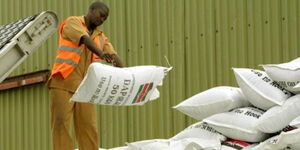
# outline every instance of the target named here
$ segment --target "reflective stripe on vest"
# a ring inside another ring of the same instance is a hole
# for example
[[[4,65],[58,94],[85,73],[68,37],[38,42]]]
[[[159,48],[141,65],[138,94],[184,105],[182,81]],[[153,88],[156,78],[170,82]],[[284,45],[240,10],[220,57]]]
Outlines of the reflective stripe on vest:
[[[66,59],[56,58],[55,61],[55,63],[60,63],[58,64],[66,63],[74,67],[77,67],[79,65],[77,63],[70,59]]]
[[[60,24],[59,29],[59,45],[56,58],[53,67],[51,75],[54,76],[59,76],[63,78],[64,79],[68,77],[74,70],[78,65],[82,51],[85,49],[85,45],[82,44],[81,46],[76,45],[74,42],[66,40],[62,37],[62,31],[63,27],[65,24],[67,19]],[[102,50],[105,43],[103,34],[98,34],[93,40],[94,42],[97,46],[99,48]],[[92,54],[92,61],[101,61],[101,59],[95,59],[95,56],[98,56],[93,53]],[[84,24],[79,17],[75,17],[81,22],[81,24],[86,30],[87,28]]]
[[[59,46],[58,50],[66,51],[70,52],[74,52],[78,54],[79,55],[81,55],[82,52],[81,51],[79,48],[75,48],[66,46]]]

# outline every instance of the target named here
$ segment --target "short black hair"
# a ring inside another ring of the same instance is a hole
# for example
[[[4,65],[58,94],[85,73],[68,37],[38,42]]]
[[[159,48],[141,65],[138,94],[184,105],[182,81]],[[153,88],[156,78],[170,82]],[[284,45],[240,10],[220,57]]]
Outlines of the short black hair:
[[[105,3],[99,1],[95,1],[97,2],[93,2],[89,7],[90,12],[91,11],[95,9],[102,9],[108,12],[109,12],[109,8],[108,7]]]

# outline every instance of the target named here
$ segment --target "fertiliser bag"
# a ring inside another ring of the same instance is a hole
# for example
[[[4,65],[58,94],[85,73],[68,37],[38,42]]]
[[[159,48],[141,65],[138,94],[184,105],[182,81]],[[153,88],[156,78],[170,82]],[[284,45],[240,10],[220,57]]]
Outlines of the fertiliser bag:
[[[265,140],[268,136],[268,135],[258,130],[255,126],[255,125],[259,118],[264,112],[264,111],[251,107],[246,107],[244,108],[239,108],[235,109],[230,112],[228,112],[217,114],[214,115],[204,119],[203,121],[206,122],[210,126],[225,136],[232,139],[248,142],[259,142]]]
[[[235,68],[233,69],[238,84],[241,89],[249,102],[255,106],[262,109],[267,110],[272,107],[277,105],[281,105],[293,94],[281,87],[278,83],[274,81],[263,71],[251,69],[241,68]]]
[[[273,133],[278,132],[285,128],[287,126],[288,126],[291,121],[297,117],[300,116],[300,95],[296,95],[292,97],[291,97],[281,106],[275,106],[268,110],[259,118],[257,123],[255,126],[261,131],[267,133]]]
[[[174,108],[191,117],[198,120],[201,120],[205,118],[214,114],[225,112],[235,108],[249,106],[250,104],[246,99],[242,92],[239,88],[227,86],[218,86],[220,87],[215,87],[202,92],[191,97],[182,102],[176,106]]]
[[[159,85],[162,85],[162,82],[167,73],[172,69],[158,66],[140,66],[124,68],[119,68],[99,63],[92,63],[89,67],[86,75],[80,85],[71,99],[72,101],[81,102],[92,103],[102,105],[142,105],[149,101],[149,100],[153,100],[159,97],[159,93],[156,87]]]
[[[293,60],[289,62],[280,64],[270,64],[262,65],[265,71],[268,75],[271,78],[278,83],[279,83],[279,85],[292,92],[296,94],[296,93],[300,93],[300,90],[298,90],[294,88],[297,83],[300,83],[300,57],[298,58]]]
[[[211,139],[217,141],[219,143],[226,140],[226,137],[221,134],[211,127],[206,123],[201,121],[191,125],[171,138],[169,139],[176,140],[180,140],[186,138],[192,138],[207,139]]]

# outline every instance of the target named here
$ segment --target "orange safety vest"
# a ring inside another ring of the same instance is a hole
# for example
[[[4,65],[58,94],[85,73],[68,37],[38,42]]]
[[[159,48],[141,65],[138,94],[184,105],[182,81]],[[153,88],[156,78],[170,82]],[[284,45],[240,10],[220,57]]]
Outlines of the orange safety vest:
[[[87,47],[83,43],[79,46],[73,42],[65,39],[62,36],[62,30],[65,24],[67,19],[66,19],[60,24],[59,29],[59,44],[56,58],[53,67],[51,75],[54,76],[59,76],[63,78],[64,79],[68,77],[74,70],[78,65],[82,51]],[[99,48],[102,50],[105,43],[105,36],[102,32],[101,34],[97,35],[93,40],[97,46]],[[104,61],[98,57],[94,52],[92,55],[92,62],[99,61]],[[75,17],[81,22],[81,24],[86,30],[87,28],[84,24],[79,17]]]

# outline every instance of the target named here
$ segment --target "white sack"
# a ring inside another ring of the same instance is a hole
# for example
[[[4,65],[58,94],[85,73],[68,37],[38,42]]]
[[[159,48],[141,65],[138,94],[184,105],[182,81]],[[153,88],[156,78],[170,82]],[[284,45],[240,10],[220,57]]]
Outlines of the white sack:
[[[220,143],[219,145],[215,145],[215,141],[213,141],[209,139],[188,138],[186,138],[184,139],[177,140],[173,140],[159,139],[140,141],[131,143],[128,143],[128,148],[131,150],[215,150],[220,149]]]
[[[125,68],[119,68],[106,65],[99,63],[92,63],[89,67],[87,74],[84,78],[79,87],[71,99],[77,102],[85,102],[98,104],[103,105],[142,105],[148,101],[155,99],[159,97],[158,91],[156,88],[157,85],[161,85],[162,81],[166,74],[172,68],[168,68],[156,66],[140,66]]]
[[[252,149],[253,150],[281,150],[289,147],[290,148],[294,150],[299,150],[300,148],[299,142],[300,142],[300,128],[285,132],[281,132],[281,134],[273,137],[261,143]]]
[[[275,106],[270,109],[263,114],[259,119],[256,125],[257,128],[261,131],[265,133],[274,133],[280,131],[284,128],[289,125],[290,122],[298,116],[300,116],[300,94],[289,98],[282,106]]]
[[[215,87],[195,95],[187,99],[176,106],[174,108],[195,119],[200,120],[217,113],[225,112],[231,110],[235,108],[249,106],[250,104],[246,99],[243,94],[241,90],[238,88],[227,86],[221,86],[219,87]]]
[[[251,149],[254,150],[281,150],[285,148],[286,148],[286,144],[285,146],[281,146],[277,144],[276,145],[276,141],[277,141],[279,136],[275,136],[273,137],[272,137],[263,142],[262,142],[254,147],[254,148]]]
[[[255,143],[253,144],[252,144],[242,149],[243,150],[252,150],[255,146],[259,145]]]
[[[221,134],[211,127],[206,123],[201,121],[191,125],[171,138],[169,139],[174,140],[179,140],[187,138],[192,138],[207,139],[211,139],[211,140],[215,139],[219,143],[226,140],[226,137],[222,135]]]
[[[206,122],[212,127],[219,132],[227,137],[238,140],[242,141],[251,142],[258,142],[262,141],[268,137],[268,135],[256,129],[255,125],[258,120],[259,117],[264,113],[263,111],[256,108],[248,107],[244,107],[246,108],[241,108],[235,109],[230,112],[227,112],[214,115],[204,119],[204,122]]]
[[[131,150],[127,148],[129,147],[125,146],[122,146],[124,147],[119,147],[107,149],[103,148],[99,148],[99,150]],[[74,150],[78,150],[80,149],[76,149]]]
[[[124,147],[119,147],[107,149],[108,150],[131,150],[127,147],[129,146],[122,146]]]
[[[289,125],[290,126],[293,128],[300,129],[300,116],[298,116],[298,117],[291,121]],[[299,141],[297,142],[296,142],[292,144],[288,144],[289,150],[300,150],[300,141]],[[299,139],[300,133],[299,133],[297,137],[298,138],[294,140],[296,140]],[[299,130],[298,132],[300,132]]]
[[[298,83],[300,83],[300,57],[296,59],[287,63],[277,64],[270,64],[262,65],[264,69],[270,78],[277,82],[283,87],[289,91],[293,92],[294,93],[299,93],[300,91],[299,89],[298,91],[293,87]]]
[[[298,92],[299,94],[300,90],[300,83],[297,84],[297,85],[293,87],[293,90]]]
[[[130,149],[133,150],[150,150],[151,148],[154,149],[164,149],[164,150],[168,149],[170,145],[170,141],[167,139],[153,139],[149,140],[146,140],[140,141],[129,143],[127,144]]]
[[[289,150],[300,150],[300,134],[299,121],[300,117],[298,117],[291,121],[291,122],[280,134],[272,137],[261,143],[253,148],[253,150],[280,150],[284,149]]]
[[[289,144],[286,150],[300,150],[300,143],[299,142],[294,144]]]
[[[239,150],[241,149],[237,149],[230,146],[224,145],[222,145],[221,148],[221,150]]]
[[[300,128],[300,114],[299,116],[292,120],[289,125],[297,128]]]
[[[233,68],[237,82],[247,99],[250,103],[259,108],[266,110],[276,105],[282,105],[284,101],[287,101],[285,100],[293,94],[289,92],[280,86],[274,81],[264,72],[259,70],[240,68]]]
[[[179,140],[174,140],[175,145],[168,150],[219,150],[221,148],[221,144],[220,142],[215,140],[216,139],[210,139],[190,138],[187,138]]]

